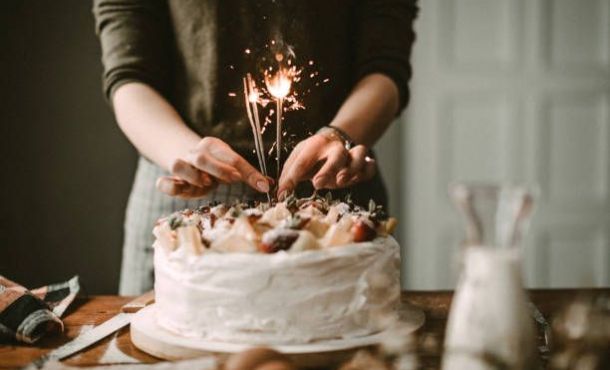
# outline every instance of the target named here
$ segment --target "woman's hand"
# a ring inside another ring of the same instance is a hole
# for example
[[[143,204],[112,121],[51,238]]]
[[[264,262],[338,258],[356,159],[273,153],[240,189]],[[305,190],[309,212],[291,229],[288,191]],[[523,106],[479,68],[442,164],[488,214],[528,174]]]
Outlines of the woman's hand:
[[[175,160],[171,167],[172,177],[160,177],[157,182],[157,188],[161,191],[170,195],[185,198],[195,198],[204,196],[216,187],[220,183],[233,183],[243,181],[253,188],[261,192],[269,192],[269,180],[253,167],[242,157],[231,149],[229,145],[217,138],[204,137],[185,158]]]
[[[293,190],[299,182],[311,179],[314,187],[318,189],[325,188],[330,189],[350,186],[361,181],[367,180],[373,177],[376,170],[375,161],[367,155],[369,150],[363,145],[358,145],[347,151],[342,141],[332,139],[320,134],[315,134],[297,145],[288,158],[285,164],[279,181],[278,196],[281,200],[289,192]]]

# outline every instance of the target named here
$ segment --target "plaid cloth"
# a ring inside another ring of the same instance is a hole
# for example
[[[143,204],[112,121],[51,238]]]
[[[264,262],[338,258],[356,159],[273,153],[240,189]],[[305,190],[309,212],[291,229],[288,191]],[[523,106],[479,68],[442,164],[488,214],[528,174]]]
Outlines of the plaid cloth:
[[[230,203],[236,200],[264,199],[265,195],[256,192],[243,183],[227,185],[220,185],[213,191],[201,199],[187,200],[169,196],[157,190],[155,184],[158,177],[170,174],[145,158],[140,157],[127,207],[124,225],[124,238],[119,295],[139,295],[153,288],[153,251],[152,246],[154,239],[152,231],[156,221],[161,217],[186,208],[195,208],[213,201],[217,201]]]
[[[31,291],[16,283],[0,275],[0,338],[20,341],[32,344],[48,333],[63,331],[63,324],[60,318],[73,300],[80,289],[78,275],[66,282],[45,286]]]

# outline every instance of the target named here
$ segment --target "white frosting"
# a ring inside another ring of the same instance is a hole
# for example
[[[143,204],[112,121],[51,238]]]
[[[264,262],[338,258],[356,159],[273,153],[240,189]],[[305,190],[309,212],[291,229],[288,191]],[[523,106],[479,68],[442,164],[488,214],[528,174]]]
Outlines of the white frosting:
[[[304,343],[316,340],[367,335],[380,329],[378,319],[394,312],[400,296],[399,277],[400,254],[398,245],[392,237],[382,237],[370,242],[351,244],[323,250],[306,250],[295,253],[280,252],[273,254],[247,253],[207,253],[197,256],[188,253],[187,248],[168,249],[157,245],[154,258],[157,321],[162,327],[185,336],[238,343],[259,344]]]

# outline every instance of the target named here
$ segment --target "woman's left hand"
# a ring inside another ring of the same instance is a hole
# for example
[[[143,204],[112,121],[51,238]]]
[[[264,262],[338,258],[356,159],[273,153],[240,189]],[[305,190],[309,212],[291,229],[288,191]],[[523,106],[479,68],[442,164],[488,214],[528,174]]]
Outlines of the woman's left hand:
[[[285,163],[279,180],[278,197],[281,199],[294,189],[299,182],[311,179],[313,186],[317,189],[331,189],[347,187],[372,178],[376,171],[375,161],[368,156],[368,149],[363,145],[359,145],[347,150],[343,142],[339,140],[335,140],[320,134],[315,134],[296,145]]]

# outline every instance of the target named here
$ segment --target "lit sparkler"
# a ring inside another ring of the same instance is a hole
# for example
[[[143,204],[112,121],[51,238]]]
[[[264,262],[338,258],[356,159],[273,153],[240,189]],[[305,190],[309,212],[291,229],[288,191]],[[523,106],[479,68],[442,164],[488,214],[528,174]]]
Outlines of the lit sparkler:
[[[243,79],[244,97],[249,121],[252,128],[255,144],[255,149],[262,174],[268,177],[266,162],[264,144],[262,136],[268,125],[272,123],[272,115],[276,115],[276,141],[267,154],[269,157],[275,149],[277,166],[276,180],[278,181],[281,173],[281,160],[283,145],[283,137],[287,134],[283,130],[283,112],[293,111],[305,109],[301,101],[311,90],[296,92],[293,85],[299,82],[302,78],[301,74],[305,69],[314,65],[314,60],[309,60],[306,67],[298,68],[294,64],[294,52],[290,46],[271,40],[271,47],[266,43],[265,48],[277,50],[273,54],[277,67],[268,65],[262,70],[264,77],[259,83],[264,83],[265,87],[257,88],[254,78],[248,73]],[[261,126],[258,104],[267,112]],[[319,80],[319,71],[313,71],[309,76],[309,80]],[[272,100],[276,101],[275,108],[268,109],[267,104]],[[249,55],[253,52],[249,49],[245,49],[244,54]],[[229,92],[229,97],[234,97],[235,93]],[[330,79],[326,78],[323,82],[327,83]],[[231,64],[230,69],[235,69]],[[269,192],[267,198],[270,199]]]
[[[276,101],[276,140],[275,147],[276,151],[277,173],[277,179],[279,180],[281,169],[282,132],[282,124],[283,106],[284,100],[290,92],[291,86],[296,73],[296,69],[294,66],[287,68],[283,67],[281,64],[284,58],[282,53],[276,54],[276,59],[280,66],[275,74],[271,74],[268,70],[264,70],[265,82],[267,89],[270,94]]]

